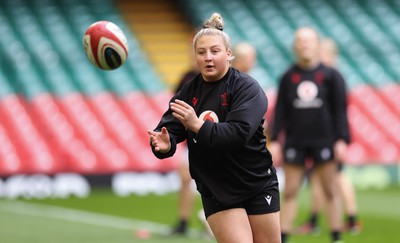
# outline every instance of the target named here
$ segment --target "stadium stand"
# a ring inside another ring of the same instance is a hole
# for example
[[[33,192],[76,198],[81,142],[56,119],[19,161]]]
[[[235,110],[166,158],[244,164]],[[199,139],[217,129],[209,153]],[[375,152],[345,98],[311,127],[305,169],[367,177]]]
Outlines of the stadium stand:
[[[183,15],[179,5],[179,1],[175,0],[161,0],[141,1],[119,0],[117,5],[123,15],[125,20],[131,27],[140,42],[143,49],[147,54],[149,59],[157,72],[168,87],[174,89],[174,85],[179,79],[191,66],[190,53],[191,53],[190,44],[195,29],[185,20],[185,16]]]
[[[234,44],[243,40],[251,43],[258,49],[258,63],[252,74],[264,88],[270,100],[268,117],[273,110],[278,77],[292,60],[291,48],[294,29],[303,25],[313,26],[325,36],[335,39],[340,49],[339,68],[346,78],[350,90],[349,103],[350,125],[354,140],[350,147],[348,159],[352,164],[373,163],[392,163],[400,160],[400,70],[398,66],[400,59],[400,31],[397,24],[400,19],[400,5],[395,1],[363,0],[345,1],[312,0],[308,1],[292,0],[283,1],[275,0],[231,0],[228,4],[221,0],[151,0],[147,1],[109,0],[2,0],[0,4],[0,53],[1,58],[0,81],[0,174],[4,176],[21,173],[43,173],[76,172],[84,174],[105,174],[121,171],[167,171],[173,169],[178,161],[173,158],[162,162],[154,157],[148,147],[147,129],[153,128],[166,107],[171,96],[170,89],[189,66],[189,41],[194,29],[214,12],[220,12],[224,17],[226,28]],[[83,51],[82,42],[83,33],[92,22],[105,19],[109,20],[120,26],[128,37],[129,51],[128,61],[118,70],[105,72],[94,68],[87,59]],[[152,50],[161,55],[156,56]]]
[[[0,163],[2,175],[18,173],[40,173],[77,172],[85,174],[100,174],[131,170],[138,171],[147,170],[166,171],[175,165],[175,160],[160,161],[155,158],[148,149],[148,137],[146,131],[154,126],[164,109],[169,93],[165,91],[165,86],[148,61],[133,33],[127,27],[111,1],[58,1],[46,0],[28,1],[22,0],[14,1],[10,0],[0,2],[0,18],[3,24],[1,28],[0,49],[2,56],[2,66],[0,80],[0,111],[3,117],[0,122],[1,140],[3,146],[0,155],[2,159]],[[130,49],[128,62],[118,70],[106,72],[95,69],[88,61],[83,51],[82,42],[83,33],[92,22],[107,19],[119,25],[127,33]]]

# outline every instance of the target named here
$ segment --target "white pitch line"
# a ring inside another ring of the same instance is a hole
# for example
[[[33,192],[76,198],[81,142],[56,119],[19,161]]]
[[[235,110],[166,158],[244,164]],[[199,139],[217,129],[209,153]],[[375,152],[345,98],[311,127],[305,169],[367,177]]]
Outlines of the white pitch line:
[[[54,206],[14,201],[0,201],[0,211],[29,216],[47,218],[72,222],[82,223],[99,226],[128,230],[145,229],[153,233],[162,234],[167,234],[171,228],[165,225],[147,221],[127,219],[120,217],[97,213],[80,210]]]
[[[132,219],[92,212],[81,210],[55,206],[32,203],[16,201],[6,201],[0,200],[0,211],[11,213],[36,217],[48,218],[53,219],[86,224],[120,229],[129,230],[145,229],[152,233],[166,235],[171,231],[170,227],[166,225],[148,221]],[[188,236],[192,238],[197,238],[201,233],[201,231],[194,229],[190,229]]]

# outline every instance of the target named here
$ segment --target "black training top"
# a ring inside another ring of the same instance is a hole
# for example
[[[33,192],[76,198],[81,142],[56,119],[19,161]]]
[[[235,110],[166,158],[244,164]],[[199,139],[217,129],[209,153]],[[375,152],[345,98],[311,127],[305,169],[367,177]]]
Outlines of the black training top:
[[[183,86],[185,84],[191,80],[196,76],[200,73],[199,72],[195,70],[190,70],[186,72],[182,77],[180,81],[179,81],[177,86],[175,90],[175,93],[177,93]]]
[[[283,75],[280,81],[271,138],[271,140],[276,140],[281,129],[285,131],[285,142],[287,146],[308,147],[332,146],[336,140],[342,139],[350,143],[349,126],[348,128],[347,113],[346,92],[344,79],[336,69],[321,64],[313,70],[304,70],[296,65],[291,66]]]
[[[158,158],[164,158],[174,155],[176,148],[176,144],[187,139],[189,152],[190,171],[200,193],[205,196],[215,197],[221,204],[233,204],[247,199],[269,186],[277,186],[277,181],[270,153],[266,148],[266,138],[263,131],[264,116],[267,110],[268,102],[265,94],[258,82],[248,75],[230,67],[228,72],[221,80],[214,82],[205,82],[200,74],[185,85],[171,100],[180,99],[191,105],[196,112],[197,116],[205,121],[203,125],[197,134],[186,129],[179,120],[173,117],[170,109],[166,112],[155,130],[159,132],[164,125],[170,133],[172,147],[169,153],[164,154],[153,151]]]

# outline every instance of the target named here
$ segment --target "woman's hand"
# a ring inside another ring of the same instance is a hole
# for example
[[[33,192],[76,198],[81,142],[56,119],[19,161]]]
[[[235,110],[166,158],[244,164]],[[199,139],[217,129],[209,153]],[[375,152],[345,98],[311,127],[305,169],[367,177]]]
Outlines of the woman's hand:
[[[341,140],[337,140],[334,145],[334,155],[336,160],[340,161],[344,161],[346,156],[347,148],[348,147],[346,142],[345,141],[340,139]]]
[[[149,130],[148,129],[148,133],[150,136],[150,140],[151,144],[154,148],[155,151],[162,153],[167,153],[169,152],[171,148],[170,137],[168,131],[165,127],[162,127],[161,132],[157,132]]]
[[[269,149],[270,152],[273,160],[276,164],[285,162],[281,160],[283,160],[283,154],[282,148],[279,142],[273,141],[275,142],[271,142],[268,149]]]
[[[173,111],[172,115],[176,118],[188,129],[197,134],[204,122],[198,118],[192,106],[191,106],[183,101],[177,99],[173,102],[171,102],[170,106],[172,111]]]

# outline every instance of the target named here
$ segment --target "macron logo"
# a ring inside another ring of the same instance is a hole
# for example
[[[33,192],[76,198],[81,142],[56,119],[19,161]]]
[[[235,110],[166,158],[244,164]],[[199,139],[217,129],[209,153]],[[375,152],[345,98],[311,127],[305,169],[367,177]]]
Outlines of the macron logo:
[[[269,206],[271,204],[272,196],[268,195],[265,197],[265,198]]]

